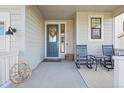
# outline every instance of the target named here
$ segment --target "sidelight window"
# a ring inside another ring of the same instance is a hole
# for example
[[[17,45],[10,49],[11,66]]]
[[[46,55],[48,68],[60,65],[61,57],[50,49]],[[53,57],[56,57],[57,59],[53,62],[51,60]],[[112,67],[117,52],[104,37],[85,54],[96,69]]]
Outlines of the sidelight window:
[[[61,48],[61,53],[64,53],[65,51],[65,24],[61,24],[61,45],[60,50]]]

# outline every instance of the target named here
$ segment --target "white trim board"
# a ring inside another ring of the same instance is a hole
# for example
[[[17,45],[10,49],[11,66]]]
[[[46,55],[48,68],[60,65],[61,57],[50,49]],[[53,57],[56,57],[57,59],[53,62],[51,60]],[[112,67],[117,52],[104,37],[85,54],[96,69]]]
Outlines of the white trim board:
[[[67,38],[66,37],[66,33],[67,27],[66,29],[67,25],[67,22],[65,21],[61,21],[57,20],[59,21],[53,20],[49,20],[51,21],[46,21],[45,24],[45,58],[51,58],[49,59],[54,58],[62,58],[62,54],[66,54],[66,44]],[[47,57],[47,24],[58,24],[59,28],[59,56],[57,57]],[[60,24],[65,24],[65,53],[60,53],[60,43],[61,39],[60,34]]]

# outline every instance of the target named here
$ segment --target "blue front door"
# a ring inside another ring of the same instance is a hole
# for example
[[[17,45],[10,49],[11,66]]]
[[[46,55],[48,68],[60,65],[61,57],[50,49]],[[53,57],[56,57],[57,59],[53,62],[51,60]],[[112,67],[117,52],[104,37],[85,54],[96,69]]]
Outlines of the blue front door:
[[[58,34],[59,29],[58,31],[58,25],[54,24],[48,24],[47,27],[47,57],[58,57],[58,51],[59,53],[58,48],[58,44],[59,36],[58,38],[59,34],[58,36],[59,32]]]

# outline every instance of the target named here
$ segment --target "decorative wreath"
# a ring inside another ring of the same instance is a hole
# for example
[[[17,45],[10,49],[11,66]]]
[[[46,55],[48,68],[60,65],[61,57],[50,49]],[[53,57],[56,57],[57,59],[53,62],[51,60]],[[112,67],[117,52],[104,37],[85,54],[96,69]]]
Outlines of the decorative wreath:
[[[23,62],[18,62],[20,63],[17,63],[13,66],[12,67],[10,70],[10,79],[12,82],[17,84],[22,83],[30,78],[32,74],[32,69],[31,68],[27,63]]]
[[[49,28],[49,32],[51,37],[54,37],[56,34],[56,27],[53,26]]]

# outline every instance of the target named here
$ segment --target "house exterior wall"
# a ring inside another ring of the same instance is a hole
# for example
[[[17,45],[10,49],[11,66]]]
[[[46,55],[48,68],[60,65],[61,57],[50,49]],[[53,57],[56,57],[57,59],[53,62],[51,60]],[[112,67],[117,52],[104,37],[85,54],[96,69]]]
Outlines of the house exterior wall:
[[[66,44],[67,42],[67,52],[65,53],[72,53],[73,55],[74,51],[74,33],[73,22],[74,21],[70,20],[68,21],[67,22],[67,29],[66,33],[67,35],[66,36],[67,40]]]
[[[123,41],[124,41],[123,35],[124,35],[123,27],[124,17],[124,13],[116,17],[115,18],[115,27],[114,25],[115,31],[115,38],[114,36],[115,40],[115,47],[118,48],[124,49],[124,45]]]
[[[8,42],[5,45],[5,50],[1,51],[0,52],[0,87],[5,87],[9,84],[10,84],[9,80],[10,82],[9,72],[12,66],[16,63],[18,63],[18,57],[19,59],[19,60],[24,58],[24,49],[25,33],[25,6],[19,5],[21,6],[14,6],[16,5],[8,6],[10,5],[6,5],[4,6],[0,6],[0,10],[1,16],[1,18],[3,13],[4,14],[5,14],[5,16],[2,17],[5,19],[0,19],[5,21],[5,26],[4,24],[5,33],[8,29],[10,25],[11,27],[16,29],[17,32],[10,36],[5,35],[4,38],[2,35],[3,39],[3,42]],[[5,12],[6,14],[7,12],[7,16],[10,16],[6,18],[5,17],[6,16]],[[4,43],[0,43],[0,45],[1,47],[1,44],[5,44]],[[16,50],[19,50],[19,54],[18,56],[18,51]],[[7,46],[7,50],[6,52],[6,48]]]
[[[9,44],[10,50],[10,51],[19,50],[19,60],[21,61],[25,60],[25,61],[29,62],[30,66],[31,64],[32,68],[34,68],[43,60],[45,52],[45,46],[44,48],[45,42],[44,38],[45,33],[44,28],[44,19],[42,15],[40,9],[35,6],[27,6],[19,5],[17,6],[13,5],[11,6],[7,5],[5,6],[0,6],[0,12],[8,12],[10,15],[10,25],[11,27],[16,29],[17,31],[17,32],[13,34],[15,35],[11,35],[11,39],[9,40],[8,41],[10,45]],[[8,38],[8,37],[9,36],[5,37]]]
[[[45,53],[45,34],[44,27],[45,27],[44,23],[44,19],[41,13],[41,12],[37,6],[26,6],[25,11],[25,26],[26,24],[25,31],[25,58],[29,64],[30,64],[32,68],[34,68],[43,60]]]
[[[99,55],[103,54],[102,53],[102,45],[105,44],[113,44],[113,17],[112,13],[98,12],[77,12],[76,23],[76,34],[77,32],[76,39],[77,39],[76,44],[86,44],[88,48],[87,51],[88,49],[88,54]],[[89,15],[102,15],[104,16],[103,23],[103,27],[104,25],[103,30],[104,34],[103,37],[104,35],[104,40],[102,41],[89,41],[89,32],[88,27],[89,29]]]
[[[73,30],[74,34],[73,32],[74,41],[74,45],[73,43],[74,49],[74,59],[76,59],[76,47],[77,41],[76,43],[77,39],[76,41],[77,37],[77,32],[76,34],[77,28],[77,15],[75,13],[75,16],[73,20],[74,20],[74,25],[73,23],[74,32]]]
[[[10,25],[12,28],[16,28],[17,32],[13,35],[11,36],[11,40],[9,40],[9,45],[11,49],[9,50],[13,50],[11,51],[18,49],[20,51],[19,56],[20,59],[24,57],[24,41],[25,27],[25,23],[24,19],[25,15],[25,6],[19,5],[21,6],[16,6],[12,5],[12,6],[7,5],[5,6],[0,6],[0,12],[8,12],[10,15]]]
[[[114,38],[115,42],[114,40],[115,44],[115,48],[119,48],[124,49],[124,43],[123,45],[124,39],[124,37],[123,36],[119,38],[119,36],[120,36],[124,34],[123,29],[124,15],[124,6],[121,6],[113,12],[113,16],[115,17],[115,26],[114,24],[115,36]]]

